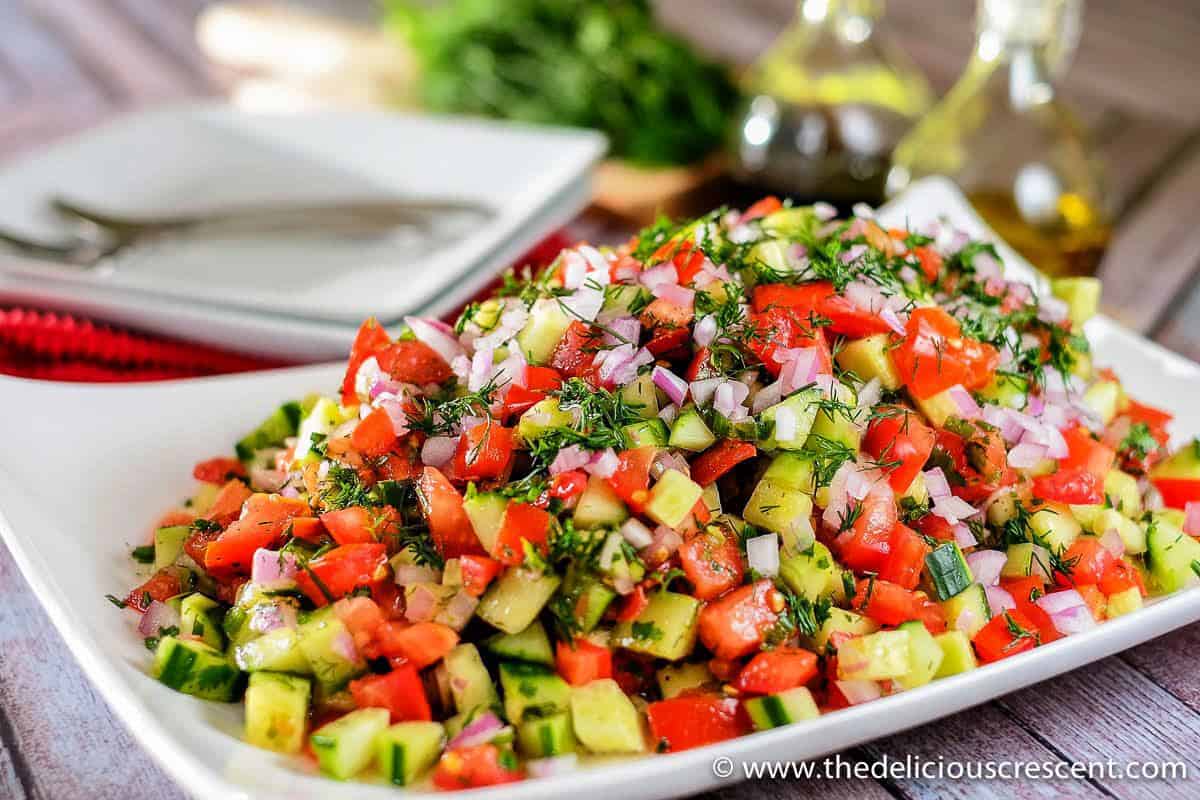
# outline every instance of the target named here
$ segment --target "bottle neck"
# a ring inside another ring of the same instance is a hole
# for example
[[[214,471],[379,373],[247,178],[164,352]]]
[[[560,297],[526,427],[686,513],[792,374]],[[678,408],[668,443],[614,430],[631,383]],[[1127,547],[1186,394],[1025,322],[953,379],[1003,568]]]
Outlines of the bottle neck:
[[[799,0],[797,4],[797,16],[805,24],[812,27],[823,27],[831,31],[839,38],[850,43],[861,43],[870,38],[884,12],[884,0]]]

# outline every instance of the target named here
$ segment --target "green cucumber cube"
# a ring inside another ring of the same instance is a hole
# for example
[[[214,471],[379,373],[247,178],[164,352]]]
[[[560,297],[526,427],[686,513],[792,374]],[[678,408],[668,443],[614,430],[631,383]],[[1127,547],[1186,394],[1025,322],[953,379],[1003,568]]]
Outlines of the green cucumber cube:
[[[425,721],[410,721],[395,724],[378,733],[375,743],[376,753],[380,770],[384,778],[394,784],[404,786],[413,784],[426,772],[435,765],[442,752],[446,736],[442,723]]]
[[[764,730],[819,717],[820,711],[810,691],[805,687],[801,686],[777,694],[750,698],[744,702],[744,706],[756,730]]]
[[[388,727],[390,715],[388,710],[380,708],[360,708],[320,727],[310,735],[310,744],[322,772],[333,777],[344,780],[353,777],[368,767],[376,756],[376,738]]]
[[[517,727],[516,740],[519,751],[527,758],[542,758],[574,752],[577,744],[569,713],[564,712],[537,719],[531,719],[521,723]]]
[[[656,522],[671,528],[679,527],[701,498],[704,489],[678,470],[670,469],[665,471],[652,488],[645,509],[646,515]]]
[[[160,639],[155,652],[153,674],[160,682],[178,691],[204,699],[231,702],[235,699],[240,682],[241,673],[229,662],[224,653],[200,641],[180,639],[174,636],[165,636]]]
[[[645,747],[641,716],[629,698],[614,680],[606,678],[596,680],[572,690],[570,700],[571,718],[576,738],[588,751],[599,754],[644,752]]]
[[[499,678],[504,701],[505,716],[514,724],[519,724],[529,718],[540,718],[564,711],[569,707],[570,687],[557,673],[542,665],[520,662],[501,662],[499,666]]]
[[[303,746],[311,693],[311,683],[307,678],[265,671],[252,673],[245,695],[245,738],[248,743],[267,749],[285,753],[298,753]]]
[[[512,567],[499,577],[485,592],[476,610],[476,614],[482,619],[503,632],[513,634],[523,631],[533,622],[559,586],[561,579],[553,574],[532,575],[519,567]]]
[[[688,656],[694,648],[699,624],[699,615],[702,602],[688,595],[662,590],[651,595],[647,605],[633,621],[619,623],[613,628],[611,642],[616,646],[636,652],[673,661],[678,661]]]

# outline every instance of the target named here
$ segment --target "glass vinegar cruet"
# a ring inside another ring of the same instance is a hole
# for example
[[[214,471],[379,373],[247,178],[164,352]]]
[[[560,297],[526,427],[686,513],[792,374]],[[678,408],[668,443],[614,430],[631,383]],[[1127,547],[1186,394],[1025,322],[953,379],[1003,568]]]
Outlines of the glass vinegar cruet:
[[[739,123],[733,147],[736,176],[742,181],[795,197],[828,200],[848,204],[857,201],[880,202],[891,152],[897,141],[931,105],[933,97],[925,77],[900,51],[890,46],[878,30],[884,11],[884,0],[799,0],[795,18],[749,70],[744,81],[748,102]]]
[[[1112,233],[1098,164],[1090,152],[1082,127],[1061,98],[1053,82],[1065,67],[1077,44],[1083,0],[979,0],[975,48],[963,74],[939,104],[899,142],[885,186],[890,197],[918,178],[941,173],[957,180],[976,210],[998,234],[1045,273],[1055,276],[1092,274],[1100,262]]]

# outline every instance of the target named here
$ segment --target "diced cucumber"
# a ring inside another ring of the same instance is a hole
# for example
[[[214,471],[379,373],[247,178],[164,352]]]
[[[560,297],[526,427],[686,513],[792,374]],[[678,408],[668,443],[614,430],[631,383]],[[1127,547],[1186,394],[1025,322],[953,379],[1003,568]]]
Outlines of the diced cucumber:
[[[873,633],[879,630],[879,625],[874,620],[854,612],[834,607],[830,611],[829,616],[808,643],[815,652],[824,653],[831,636],[835,633],[839,632],[855,636],[861,636]]]
[[[160,682],[178,691],[204,699],[231,702],[236,698],[241,673],[230,663],[222,652],[196,640],[185,640],[172,636],[162,636],[159,641],[155,654],[153,674]]]
[[[1154,467],[1150,474],[1152,478],[1167,478],[1200,479],[1200,438],[1196,438],[1186,446],[1181,447],[1169,457]]]
[[[639,416],[645,420],[656,419],[660,409],[656,389],[651,375],[647,373],[639,376],[631,382],[620,389],[619,394],[626,404],[636,409]]]
[[[1046,547],[1056,552],[1060,552],[1070,546],[1078,537],[1083,530],[1066,505],[1051,502],[1030,515],[1029,524],[1031,529]]]
[[[1093,277],[1072,277],[1054,278],[1051,283],[1051,290],[1054,295],[1068,304],[1068,316],[1074,329],[1078,329],[1098,311],[1102,287],[1101,281]]]
[[[207,515],[211,509],[221,489],[220,485],[212,483],[203,482],[185,505],[189,511],[199,517]]]
[[[311,748],[323,773],[342,780],[349,779],[370,766],[376,755],[376,739],[388,727],[390,714],[388,710],[380,708],[360,708],[326,724],[312,733],[310,737]]]
[[[705,507],[713,518],[720,516],[723,512],[719,489],[716,483],[712,483],[703,487],[703,493],[701,499]]]
[[[669,442],[670,446],[694,452],[700,452],[708,448],[716,441],[716,437],[694,406],[690,406],[685,408],[679,413],[671,427]]]
[[[957,404],[948,390],[944,390],[927,398],[912,398],[915,406],[929,422],[932,426],[938,429],[944,428],[948,420],[961,414]]]
[[[1118,469],[1112,469],[1106,475],[1103,487],[1103,492],[1117,510],[1127,517],[1134,518],[1140,515],[1142,510],[1141,493],[1138,487],[1137,480],[1132,476]]]
[[[282,446],[285,439],[296,434],[301,415],[301,405],[295,402],[288,402],[278,408],[252,432],[238,442],[235,447],[238,458],[244,462],[251,461],[255,452],[269,447]]]
[[[853,452],[858,452],[861,439],[861,432],[858,422],[859,415],[865,420],[866,412],[856,410],[856,396],[854,390],[840,382],[833,385],[832,397],[840,406],[825,405],[819,408],[810,433],[810,437],[821,437],[826,440],[843,444]]]
[[[812,206],[797,206],[784,208],[775,211],[763,218],[761,225],[764,230],[781,235],[786,238],[804,241],[809,241],[813,239],[815,230],[821,224]]]
[[[1138,587],[1134,586],[1125,590],[1109,595],[1106,607],[1106,615],[1109,620],[1135,611],[1143,607],[1143,598]]]
[[[667,469],[650,490],[650,495],[645,507],[645,514],[656,522],[671,528],[678,528],[700,499],[703,492],[701,487],[681,472],[674,469]]]
[[[194,593],[182,598],[180,605],[180,623],[179,627],[181,635],[199,637],[208,645],[218,650],[224,650],[225,642],[221,627],[213,612],[220,608],[220,603],[200,593]]]
[[[532,575],[519,567],[512,567],[500,576],[485,592],[476,610],[476,614],[494,627],[506,633],[519,633],[532,623],[558,587],[562,579],[553,574]]]
[[[782,550],[788,554],[803,552],[814,540],[811,522],[813,501],[809,495],[764,477],[756,485],[743,511],[743,518],[751,524],[779,534],[782,540]]]
[[[629,698],[613,679],[596,680],[572,690],[570,701],[571,718],[577,740],[588,750],[594,753],[641,753],[645,748],[640,715]]]
[[[586,529],[620,525],[629,515],[625,505],[612,489],[606,480],[598,476],[591,476],[585,489],[579,498],[573,514],[573,520],[576,527]]]
[[[843,641],[838,648],[838,677],[844,680],[873,680],[900,679],[911,671],[910,645],[911,637],[907,630],[898,629],[878,632]]]
[[[1148,526],[1146,560],[1157,593],[1167,594],[1197,583],[1200,579],[1192,565],[1200,561],[1200,542],[1185,534],[1178,528],[1162,520],[1157,520]]]
[[[903,676],[896,679],[896,683],[906,689],[912,689],[929,683],[938,672],[944,657],[942,649],[922,622],[914,620],[900,624],[898,629],[907,631],[909,635],[910,661],[910,671]]]
[[[327,397],[320,397],[300,424],[298,430],[294,430],[297,440],[293,460],[299,461],[309,456],[313,443],[313,436],[317,435],[319,439],[327,436],[335,428],[353,417],[353,412],[341,408],[335,400]]]
[[[256,639],[244,643],[234,648],[234,660],[239,668],[248,672],[268,671],[308,675],[312,673],[312,669],[300,645],[300,636],[297,628],[281,627],[273,630]]]
[[[762,422],[771,423],[772,433],[758,444],[763,450],[802,450],[812,429],[822,398],[821,389],[814,387],[796,393],[786,398],[781,402],[766,409],[759,415]],[[774,429],[777,417],[783,409],[787,409],[793,415],[793,423],[787,439],[780,439]]]
[[[562,307],[558,298],[541,298],[536,301],[530,310],[528,321],[515,338],[528,364],[541,365],[547,363],[573,320]]]
[[[449,677],[450,693],[456,709],[462,713],[469,713],[479,708],[499,708],[499,695],[475,645],[470,643],[456,645],[444,658],[444,664]]]
[[[1072,515],[1085,532],[1094,532],[1095,528],[1095,524],[1100,514],[1106,510],[1105,506],[1097,504],[1089,504],[1081,505],[1072,503],[1069,507]]]
[[[308,679],[291,675],[264,671],[255,673],[250,676],[245,696],[245,739],[249,744],[283,753],[298,753],[303,746],[312,686]]]
[[[1142,525],[1114,509],[1109,508],[1103,510],[1096,516],[1090,529],[1096,536],[1102,536],[1109,530],[1115,530],[1122,540],[1125,553],[1133,555],[1144,553],[1146,549],[1146,532]]]
[[[1100,380],[1092,384],[1085,392],[1083,396],[1083,403],[1094,411],[1106,427],[1116,417],[1119,407],[1123,399],[1123,391],[1118,381]]]
[[[435,765],[442,751],[446,739],[442,723],[429,721],[409,721],[395,724],[379,733],[375,741],[376,754],[381,773],[385,779],[396,785],[410,785]]]
[[[716,683],[716,679],[711,672],[706,664],[700,663],[667,664],[656,672],[656,682],[664,699],[669,699],[691,689],[698,689]]]
[[[649,420],[643,420],[624,426],[623,430],[632,447],[656,446],[661,447],[667,445],[670,434],[668,427],[663,420],[656,418]]]
[[[1001,528],[1011,520],[1016,518],[1020,508],[1017,495],[1014,491],[1009,490],[999,494],[987,508],[987,523],[993,527]]]
[[[633,315],[632,309],[644,308],[651,301],[653,297],[650,291],[642,286],[634,284],[612,284],[606,288],[604,303],[600,311],[605,317]]]
[[[834,358],[842,369],[852,373],[866,382],[877,378],[885,390],[894,391],[902,387],[901,379],[892,359],[889,334],[882,333],[846,342]]]
[[[615,585],[620,582],[638,583],[645,575],[645,567],[640,560],[630,557],[626,552],[629,546],[619,532],[614,531],[609,533],[605,538],[596,558],[596,566],[600,573]]]
[[[487,552],[492,552],[499,534],[508,504],[508,499],[498,493],[473,493],[464,499],[463,508],[478,539]]]
[[[574,424],[574,417],[567,411],[561,410],[558,399],[554,397],[548,397],[536,403],[522,414],[518,421],[517,430],[519,436],[525,443],[530,443],[536,440],[551,430],[570,426]]]
[[[573,627],[583,634],[593,630],[600,621],[605,611],[617,595],[615,591],[593,576],[581,574],[573,564],[568,570],[555,606],[556,610],[563,609],[569,611]]]
[[[845,595],[844,583],[842,579],[842,570],[827,547],[822,543],[814,541],[808,550],[781,559],[779,577],[796,595],[813,602],[826,598],[843,599]]]
[[[970,639],[965,632],[957,630],[951,630],[935,636],[934,640],[942,650],[943,658],[934,677],[939,678],[947,677],[977,668],[977,661]]]
[[[701,602],[688,595],[662,590],[651,595],[647,605],[633,621],[619,623],[614,627],[611,640],[614,645],[636,652],[673,661],[678,661],[688,656],[694,648],[698,627]]]
[[[963,591],[941,603],[949,626],[962,631],[972,638],[986,625],[990,618],[990,609],[984,588],[980,583],[972,583]]]
[[[500,658],[540,664],[550,667],[554,667],[554,653],[544,627],[540,622],[535,621],[525,629],[515,634],[497,634],[484,641],[484,647],[490,653]]]
[[[974,579],[962,551],[955,542],[946,542],[937,546],[926,556],[925,563],[939,600],[947,600],[965,590]]]
[[[184,541],[193,533],[191,527],[186,525],[159,528],[154,532],[154,570],[161,570],[173,565],[183,552]]]
[[[786,489],[802,492],[811,496],[815,490],[815,472],[813,460],[809,455],[791,451],[782,451],[774,455],[769,466],[762,476],[762,480],[768,480],[777,486]]]
[[[332,607],[326,607],[311,614],[299,629],[299,646],[311,667],[314,676],[326,692],[334,693],[342,689],[353,679],[365,673],[367,665],[355,647],[353,637],[346,627],[334,613]]]
[[[499,663],[499,679],[503,698],[505,715],[511,723],[518,724],[529,718],[540,718],[564,711],[568,708],[570,688],[562,678],[552,670],[542,665],[516,661]]]
[[[805,687],[801,686],[777,694],[750,698],[744,701],[743,705],[756,730],[764,730],[819,717],[820,711],[810,691]]]
[[[542,758],[574,752],[577,745],[570,715],[564,712],[537,719],[531,719],[521,723],[517,727],[516,737],[518,749],[527,758]]]
[[[1010,408],[1023,409],[1028,402],[1029,380],[1023,376],[1010,373],[996,373],[990,383],[980,390],[979,394],[982,400]]]
[[[1031,543],[1016,543],[1009,546],[1006,551],[1007,559],[1001,570],[1002,577],[1023,577],[1033,575],[1041,575],[1048,578],[1051,574],[1049,553],[1044,547]]]

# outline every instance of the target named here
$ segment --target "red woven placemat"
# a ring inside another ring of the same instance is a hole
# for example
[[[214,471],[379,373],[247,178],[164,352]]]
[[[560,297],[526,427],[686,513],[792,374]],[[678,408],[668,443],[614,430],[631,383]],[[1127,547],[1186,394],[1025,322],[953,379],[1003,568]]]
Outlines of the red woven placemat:
[[[109,382],[163,380],[266,369],[286,365],[282,360],[240,354],[217,348],[129,330],[54,311],[19,308],[0,308],[0,373],[35,379],[82,382]],[[548,263],[571,241],[562,231],[550,235],[517,263],[540,265]]]

